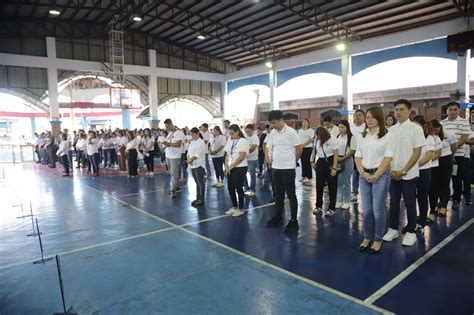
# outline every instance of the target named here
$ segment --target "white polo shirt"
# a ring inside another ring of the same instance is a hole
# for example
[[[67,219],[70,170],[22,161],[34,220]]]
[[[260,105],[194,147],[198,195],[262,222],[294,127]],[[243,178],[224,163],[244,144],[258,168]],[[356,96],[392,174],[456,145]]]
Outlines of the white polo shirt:
[[[312,140],[308,143],[310,144],[305,145],[304,148],[311,148],[313,147],[314,135],[315,133],[313,129],[311,128],[307,128],[309,129],[300,129],[298,133],[299,139],[301,144],[303,144],[310,139]]]
[[[204,131],[206,132],[201,132],[202,137],[206,144],[209,144],[211,137],[211,133],[208,131]]]
[[[170,143],[174,144],[181,140],[183,142],[185,141],[185,137],[184,133],[180,130],[177,130],[173,132],[169,132],[168,137],[167,135],[166,141],[170,142]],[[166,147],[166,158],[176,159],[181,157],[182,152],[182,148],[180,147]]]
[[[349,145],[347,144],[348,140],[348,138],[347,134],[345,135],[338,135],[340,136],[336,138],[336,140],[338,144],[338,150],[339,148],[338,155],[341,156],[345,156],[346,154],[352,150],[354,151],[357,149],[357,145],[356,136],[352,135]]]
[[[471,129],[469,124],[467,120],[462,118],[458,116],[457,118],[453,120],[449,120],[448,118],[445,119],[440,122],[443,126],[443,131],[449,131],[455,134],[457,141],[459,141],[462,135],[467,135],[469,136],[471,132]],[[462,146],[455,152],[455,156],[458,157],[458,156],[463,157],[465,153],[464,151],[464,147]]]
[[[338,126],[334,125],[333,126],[330,130],[329,128],[328,130],[331,135],[331,137],[335,138],[339,135],[340,131]]]
[[[247,155],[247,160],[250,161],[254,161],[258,160],[258,147],[260,142],[258,137],[254,132],[253,136],[249,137],[247,137],[247,139],[249,143],[249,150],[252,145],[256,145],[256,149],[252,152]]]
[[[224,149],[227,141],[226,137],[223,135],[219,135],[216,137],[212,137],[211,140],[211,151],[214,151],[221,146],[223,146],[224,148],[220,150],[217,154],[211,156],[214,158],[217,158],[224,157],[225,153],[225,151]]]
[[[442,149],[442,142],[438,135],[434,135],[433,137],[435,145],[434,150],[435,152],[441,149]],[[434,168],[439,166],[439,158],[435,160],[433,160],[431,162],[431,167]]]
[[[409,119],[402,123],[399,122],[390,128],[389,132],[391,135],[391,140],[393,148],[393,158],[391,167],[392,171],[401,171],[410,159],[413,154],[413,150],[416,148],[422,148],[426,142],[423,130],[418,124],[411,122]],[[410,180],[419,176],[419,167],[417,162],[408,172],[406,175],[401,178],[404,180]]]
[[[296,164],[295,147],[301,144],[297,133],[294,129],[290,127],[285,124],[285,125],[281,131],[279,131],[274,128],[266,138],[269,155],[272,161],[272,169],[296,169]]]
[[[445,130],[443,130],[444,135],[444,139],[442,141],[442,150],[441,157],[446,157],[444,156],[452,155],[451,145],[456,143],[457,142],[457,138],[455,134],[453,132]]]
[[[470,158],[470,145],[468,144],[464,144],[464,157],[466,158]],[[468,140],[472,139],[473,137],[474,139],[474,133],[471,131],[468,137]]]
[[[334,155],[334,150],[338,150],[339,149],[339,145],[337,140],[335,139],[337,138],[330,137],[321,147],[321,142],[320,140],[316,140],[315,149],[317,153],[319,158],[328,158]]]
[[[351,131],[351,132],[356,138],[357,139],[361,136],[364,131],[366,127],[366,125],[367,124],[363,123],[362,124],[358,126],[354,124],[350,125]]]
[[[229,166],[235,161],[239,158],[239,153],[244,152],[247,156],[249,152],[249,145],[247,139],[243,138],[235,139],[231,139],[229,138],[225,147],[225,152],[227,153],[228,157],[228,166]],[[235,167],[246,167],[248,166],[248,162],[246,158],[244,158],[242,162]]]
[[[195,169],[200,167],[205,168],[205,155],[207,151],[206,149],[206,145],[203,139],[199,139],[195,140],[190,141],[187,153],[187,158],[196,157],[197,159],[193,161],[190,165],[191,169]]]
[[[86,140],[87,146],[87,154],[91,156],[96,153],[98,153],[98,148],[99,140],[96,138],[93,139],[89,141],[89,139]],[[89,143],[90,142],[92,143]]]
[[[365,138],[361,135],[357,142],[357,147],[356,151],[355,156],[362,159],[362,166],[366,169],[375,169],[379,168],[384,158],[388,157],[393,158],[393,154],[391,142],[391,135],[389,131],[381,138],[378,137],[379,128],[378,127],[372,135],[368,129]]]
[[[429,135],[425,139],[425,144],[422,148],[421,154],[419,160],[423,159],[427,153],[427,152],[431,151],[435,151],[435,140],[433,136]],[[434,166],[432,166],[432,162],[430,161],[429,160],[426,164],[420,167],[420,171],[421,170],[429,169]]]

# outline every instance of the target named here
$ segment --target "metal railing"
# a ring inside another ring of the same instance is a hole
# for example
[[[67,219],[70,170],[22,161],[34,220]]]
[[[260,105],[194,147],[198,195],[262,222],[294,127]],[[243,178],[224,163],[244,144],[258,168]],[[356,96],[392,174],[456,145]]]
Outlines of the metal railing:
[[[14,163],[12,164],[33,162],[37,159],[35,157],[34,146],[32,145],[24,145],[4,144],[0,144],[0,163]]]

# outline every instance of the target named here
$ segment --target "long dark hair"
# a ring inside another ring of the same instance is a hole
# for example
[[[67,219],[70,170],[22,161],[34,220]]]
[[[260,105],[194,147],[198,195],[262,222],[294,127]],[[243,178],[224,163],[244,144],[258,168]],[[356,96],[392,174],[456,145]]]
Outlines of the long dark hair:
[[[234,124],[230,125],[228,129],[239,134],[239,138],[245,138],[245,137],[242,131],[238,125],[237,124]]]
[[[386,122],[389,117],[392,118],[393,122],[393,125],[392,126],[396,125],[398,121],[397,120],[394,115],[390,114],[385,118],[385,125],[386,123]]]
[[[134,131],[129,131],[128,130],[127,135],[130,141],[134,139],[135,138],[135,134]]]
[[[444,132],[443,127],[438,120],[434,119],[430,122],[432,128],[440,128],[439,136],[442,141],[444,138]]]
[[[328,140],[329,140],[331,136],[329,132],[328,132],[326,128],[322,127],[318,127],[316,130],[316,136],[320,138],[319,139],[322,147]]]
[[[413,118],[413,121],[418,123],[419,124],[420,124],[423,129],[425,138],[426,138],[432,133],[432,129],[430,123],[426,121],[426,120],[423,115],[418,115]]]
[[[349,122],[345,119],[340,121],[339,125],[341,125],[341,124],[346,127],[347,131],[348,145],[349,147],[351,142],[352,136],[353,136],[351,131]],[[339,134],[338,137],[340,136]]]
[[[198,128],[197,127],[193,127],[190,131],[190,133],[194,134],[198,134],[201,139],[203,139],[203,137]]]
[[[371,114],[378,122],[379,131],[378,136],[379,139],[383,137],[387,134],[387,130],[385,124],[384,113],[382,109],[378,107],[372,107],[366,110],[366,118],[369,111]],[[367,131],[368,127],[366,123],[366,127],[362,135],[364,138],[367,134]]]
[[[215,130],[221,135],[222,135],[222,132],[220,127],[218,126],[216,126],[212,129]]]

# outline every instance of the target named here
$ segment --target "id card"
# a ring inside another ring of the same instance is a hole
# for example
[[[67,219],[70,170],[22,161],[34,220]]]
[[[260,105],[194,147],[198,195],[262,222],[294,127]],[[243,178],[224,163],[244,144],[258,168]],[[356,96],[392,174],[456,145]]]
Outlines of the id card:
[[[454,163],[453,168],[452,176],[457,176],[458,169],[458,165],[456,163],[455,165]]]

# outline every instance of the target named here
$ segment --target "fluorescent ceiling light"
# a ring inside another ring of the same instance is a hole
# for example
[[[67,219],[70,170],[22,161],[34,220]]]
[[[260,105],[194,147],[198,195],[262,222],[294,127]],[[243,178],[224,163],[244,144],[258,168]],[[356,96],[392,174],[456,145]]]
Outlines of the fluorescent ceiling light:
[[[271,61],[267,61],[265,64],[266,67],[270,69],[274,66],[273,65]]]
[[[205,38],[205,36],[201,35],[199,35],[198,34],[197,39],[202,40],[206,39]]]
[[[336,46],[336,48],[338,51],[342,51],[346,50],[346,44],[342,42],[340,44],[339,42]]]
[[[52,10],[49,11],[49,14],[54,15],[60,15],[60,11],[52,9]]]
[[[133,21],[138,22],[142,21],[142,18],[139,16],[134,16],[133,19]]]

